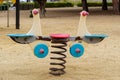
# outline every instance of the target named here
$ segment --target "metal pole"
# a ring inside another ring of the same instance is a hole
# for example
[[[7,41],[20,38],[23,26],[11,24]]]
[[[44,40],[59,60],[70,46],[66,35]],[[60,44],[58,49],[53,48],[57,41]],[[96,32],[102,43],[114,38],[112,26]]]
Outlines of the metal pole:
[[[20,5],[19,0],[16,0],[16,29],[20,29],[19,25],[20,26],[19,22],[20,24],[20,16],[19,12],[20,14],[19,3]]]

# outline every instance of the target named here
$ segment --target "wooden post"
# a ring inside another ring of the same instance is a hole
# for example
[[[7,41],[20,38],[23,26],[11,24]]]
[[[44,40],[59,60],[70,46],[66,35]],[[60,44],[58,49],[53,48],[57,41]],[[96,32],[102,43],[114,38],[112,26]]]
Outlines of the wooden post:
[[[82,0],[82,4],[83,10],[88,11],[90,11],[88,9],[87,0]]]
[[[113,4],[113,10],[115,14],[119,14],[120,13],[119,6],[120,3],[119,2],[120,0],[119,1],[117,0],[112,0]]]
[[[108,10],[107,4],[107,0],[103,0],[102,3],[102,10]]]

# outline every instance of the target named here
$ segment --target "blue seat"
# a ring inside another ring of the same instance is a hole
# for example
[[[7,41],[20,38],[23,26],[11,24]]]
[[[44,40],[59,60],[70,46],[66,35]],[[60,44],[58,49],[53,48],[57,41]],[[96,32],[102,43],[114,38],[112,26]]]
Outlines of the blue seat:
[[[6,35],[8,36],[14,41],[21,44],[27,44],[32,42],[36,40],[36,37],[34,35],[30,34],[10,34]]]
[[[102,38],[109,37],[107,35],[103,34],[93,34],[89,35],[85,35],[85,37],[90,38]]]
[[[90,43],[96,43],[101,42],[104,38],[109,37],[107,35],[103,34],[88,34],[90,35],[85,35],[83,39],[85,42]]]
[[[29,34],[8,34],[8,36],[13,37],[28,37],[33,36],[35,35]]]

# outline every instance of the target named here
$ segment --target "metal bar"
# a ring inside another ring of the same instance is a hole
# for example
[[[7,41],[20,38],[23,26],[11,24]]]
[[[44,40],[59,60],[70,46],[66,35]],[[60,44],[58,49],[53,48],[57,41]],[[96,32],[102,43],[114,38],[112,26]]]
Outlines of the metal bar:
[[[39,36],[35,39],[40,40],[47,41],[51,41],[53,39],[51,37],[47,36]],[[78,36],[74,37],[70,37],[69,36],[68,41],[73,41],[82,40],[82,38]]]

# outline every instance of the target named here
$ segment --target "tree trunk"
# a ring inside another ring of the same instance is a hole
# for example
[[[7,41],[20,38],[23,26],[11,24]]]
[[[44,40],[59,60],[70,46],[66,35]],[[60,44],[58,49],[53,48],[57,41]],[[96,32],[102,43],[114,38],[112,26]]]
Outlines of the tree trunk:
[[[27,2],[30,2],[30,0],[27,0]]]
[[[120,0],[119,1],[117,0],[112,0],[113,4],[113,10],[115,14],[119,14],[120,12],[119,8],[120,4],[119,2]]]
[[[107,0],[103,0],[102,3],[102,10],[108,10],[107,4]]]
[[[88,11],[88,9],[87,0],[82,0],[82,4],[83,10]]]
[[[37,0],[38,4],[39,2],[40,12],[40,16],[45,16],[45,11],[46,13],[45,6],[47,0]]]
[[[120,0],[119,1],[119,14],[120,12]]]

